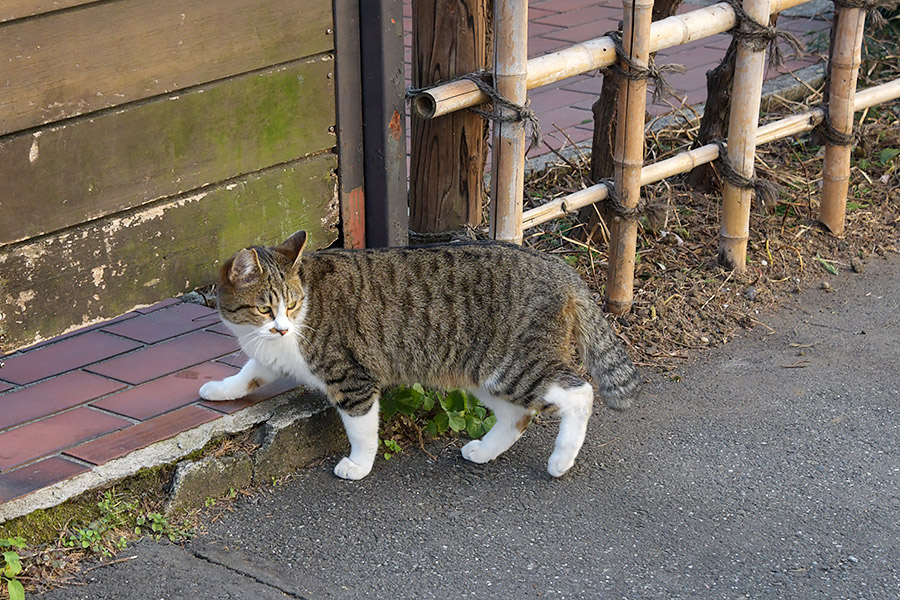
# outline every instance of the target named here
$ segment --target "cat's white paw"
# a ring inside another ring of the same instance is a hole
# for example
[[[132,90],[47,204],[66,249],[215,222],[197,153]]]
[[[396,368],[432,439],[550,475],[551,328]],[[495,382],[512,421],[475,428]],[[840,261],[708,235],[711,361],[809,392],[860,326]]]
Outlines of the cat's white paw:
[[[202,385],[198,393],[202,399],[213,401],[221,401],[237,399],[244,395],[244,390],[237,390],[234,385],[229,385],[224,381],[211,381]]]
[[[554,477],[559,477],[565,474],[574,464],[576,457],[569,452],[554,451],[549,460],[548,461],[548,473]]]
[[[334,467],[334,474],[342,479],[351,480],[359,480],[368,475],[372,467],[365,468],[352,461],[349,458],[345,457]]]
[[[486,463],[497,457],[488,450],[482,440],[473,440],[462,447],[461,452],[462,456],[469,461],[480,464]]]

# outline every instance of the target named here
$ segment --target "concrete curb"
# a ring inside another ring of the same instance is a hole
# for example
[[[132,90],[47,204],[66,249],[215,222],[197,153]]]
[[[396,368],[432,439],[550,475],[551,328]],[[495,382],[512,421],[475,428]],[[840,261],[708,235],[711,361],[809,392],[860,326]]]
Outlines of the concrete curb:
[[[227,415],[93,468],[89,471],[0,505],[0,523],[28,514],[36,510],[56,506],[87,491],[104,487],[137,474],[142,469],[171,464],[204,447],[211,441],[223,436],[244,432],[257,426],[260,430],[260,445],[248,477],[243,475],[247,468],[237,457],[231,459],[200,460],[198,465],[178,467],[171,486],[169,505],[174,508],[199,494],[201,503],[223,485],[225,493],[232,487],[242,487],[251,482],[270,480],[271,476],[282,476],[341,447],[342,431],[336,413],[322,396],[310,394],[299,388],[271,398],[233,414]],[[308,437],[310,441],[292,450],[289,443],[301,434]],[[200,479],[208,481],[207,491],[197,491]]]

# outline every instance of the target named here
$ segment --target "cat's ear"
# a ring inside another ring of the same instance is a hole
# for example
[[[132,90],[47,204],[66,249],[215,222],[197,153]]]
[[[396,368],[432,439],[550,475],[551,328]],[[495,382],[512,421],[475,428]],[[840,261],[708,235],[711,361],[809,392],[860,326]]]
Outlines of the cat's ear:
[[[298,267],[302,252],[307,242],[307,233],[301,230],[293,234],[284,242],[274,249],[289,258],[292,262],[293,267]]]
[[[240,250],[233,258],[228,273],[228,278],[231,283],[237,287],[245,286],[257,280],[262,272],[262,270],[256,250],[252,248]]]

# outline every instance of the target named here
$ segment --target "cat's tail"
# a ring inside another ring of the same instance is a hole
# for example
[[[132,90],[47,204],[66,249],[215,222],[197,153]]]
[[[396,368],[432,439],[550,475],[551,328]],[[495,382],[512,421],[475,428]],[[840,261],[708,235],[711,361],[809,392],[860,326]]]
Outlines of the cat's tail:
[[[578,345],[586,368],[596,384],[600,394],[606,405],[614,409],[621,410],[629,408],[640,392],[641,384],[640,376],[600,310],[590,298],[578,298],[576,304]]]

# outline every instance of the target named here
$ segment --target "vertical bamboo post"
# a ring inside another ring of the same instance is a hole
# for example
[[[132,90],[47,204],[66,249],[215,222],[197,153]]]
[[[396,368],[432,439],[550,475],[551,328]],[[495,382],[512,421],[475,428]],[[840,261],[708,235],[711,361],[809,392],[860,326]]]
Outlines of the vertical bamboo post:
[[[523,235],[522,219],[525,155],[525,123],[521,121],[500,122],[495,120],[493,127],[492,144],[491,211],[490,235],[494,239],[521,244]],[[528,0],[496,0],[494,6],[494,85],[500,95],[517,105],[522,105],[526,102],[527,48],[527,16]],[[513,112],[500,105],[494,107],[495,114],[501,117],[509,117]]]
[[[625,79],[625,85],[619,89],[615,145],[613,154],[615,183],[617,196],[627,209],[637,206],[640,195],[640,179],[644,156],[644,123],[646,103],[647,79]],[[615,314],[623,314],[630,310],[632,304],[637,232],[637,222],[633,219],[628,219],[618,216],[613,219],[611,230],[609,270],[607,285],[607,305],[609,311]],[[647,67],[649,62],[653,0],[624,0],[623,48],[636,66]]]
[[[727,148],[728,161],[736,172],[748,178],[753,176],[754,170],[757,129],[766,57],[766,49],[754,50],[748,41],[741,39],[738,44],[733,87]],[[749,235],[750,209],[753,197],[753,189],[738,187],[726,181],[723,187],[723,202],[718,261],[727,268],[742,272],[746,267],[746,252]],[[768,23],[770,12],[770,0],[744,0],[743,8],[749,17],[761,24]]]
[[[828,117],[834,130],[839,133],[848,135],[852,133],[854,108],[857,80],[861,59],[861,48],[867,11],[860,8],[848,8],[837,6],[833,26],[835,30],[829,63]],[[850,165],[852,146],[837,144],[827,141],[825,149],[820,219],[835,236],[843,233],[850,174]]]

